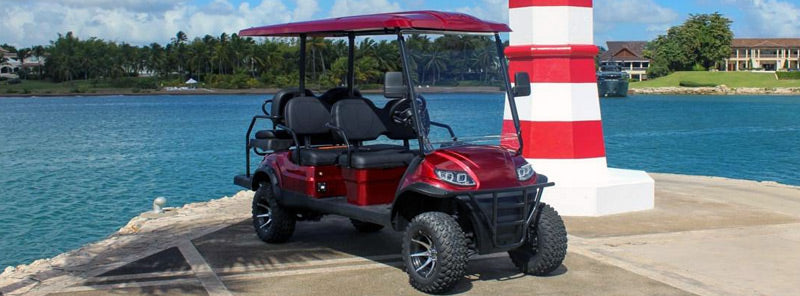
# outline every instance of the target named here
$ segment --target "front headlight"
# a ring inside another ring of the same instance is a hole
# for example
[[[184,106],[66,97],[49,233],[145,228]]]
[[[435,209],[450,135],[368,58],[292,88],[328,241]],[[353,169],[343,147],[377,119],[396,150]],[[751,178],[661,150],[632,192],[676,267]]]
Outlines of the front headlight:
[[[519,181],[526,181],[530,179],[535,173],[531,165],[530,164],[526,164],[516,169],[517,175]]]
[[[435,174],[439,179],[448,183],[460,186],[472,186],[476,185],[475,181],[465,172],[461,171],[452,171],[435,169]]]

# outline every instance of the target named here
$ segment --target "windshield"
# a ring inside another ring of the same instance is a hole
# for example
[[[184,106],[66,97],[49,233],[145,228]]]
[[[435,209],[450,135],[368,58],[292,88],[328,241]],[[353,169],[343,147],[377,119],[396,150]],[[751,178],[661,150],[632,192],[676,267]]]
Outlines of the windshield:
[[[497,50],[495,35],[461,34],[407,34],[405,37],[411,78],[418,98],[418,106],[422,106],[421,115],[424,130],[427,130],[426,151],[442,147],[477,144],[488,145],[503,145],[513,149],[519,146],[513,128],[503,135],[504,104],[506,99],[505,90],[505,74]],[[425,117],[429,118],[430,124],[426,124]]]

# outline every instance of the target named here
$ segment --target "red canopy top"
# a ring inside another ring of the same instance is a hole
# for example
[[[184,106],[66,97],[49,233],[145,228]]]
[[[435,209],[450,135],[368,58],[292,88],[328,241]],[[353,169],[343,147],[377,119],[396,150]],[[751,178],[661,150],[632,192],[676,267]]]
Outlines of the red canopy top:
[[[478,32],[482,33],[503,32],[511,32],[510,28],[504,24],[484,21],[466,14],[434,11],[414,11],[410,12],[402,12],[355,16],[337,18],[257,27],[241,30],[239,36],[297,36],[301,34],[318,35],[341,35],[352,32],[356,33],[363,32],[380,32],[385,30],[404,29],[430,30],[437,31]]]

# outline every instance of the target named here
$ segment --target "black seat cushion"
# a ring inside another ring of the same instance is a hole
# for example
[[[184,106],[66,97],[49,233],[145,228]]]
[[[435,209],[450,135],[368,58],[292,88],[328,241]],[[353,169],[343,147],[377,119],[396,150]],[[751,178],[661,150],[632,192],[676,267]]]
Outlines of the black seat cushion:
[[[352,162],[346,152],[339,157],[339,164],[344,167],[351,167],[357,169],[391,168],[408,166],[416,155],[415,153],[407,150],[402,150],[388,149],[390,150],[366,151],[358,151],[352,153]]]
[[[255,137],[257,139],[292,139],[291,135],[288,131],[284,130],[263,130],[256,132]]]
[[[302,148],[293,152],[298,154],[301,165],[306,166],[322,166],[333,165],[337,164],[338,158],[347,150],[343,149],[312,149]]]

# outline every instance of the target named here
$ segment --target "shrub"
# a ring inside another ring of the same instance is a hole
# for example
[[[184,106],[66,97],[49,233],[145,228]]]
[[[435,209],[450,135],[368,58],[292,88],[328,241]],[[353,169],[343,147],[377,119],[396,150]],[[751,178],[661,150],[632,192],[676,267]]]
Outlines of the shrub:
[[[692,71],[707,71],[707,69],[703,66],[700,64],[696,64],[692,67]]]
[[[679,84],[680,86],[685,87],[716,87],[717,85],[718,84],[708,83],[702,83],[691,81],[680,81]]]
[[[800,72],[777,72],[777,76],[779,80],[800,80]]]

